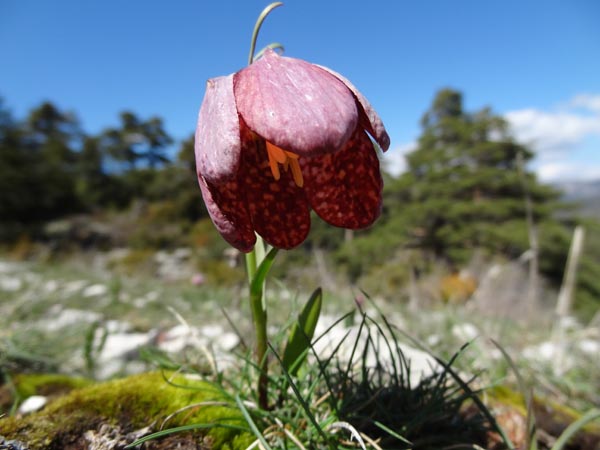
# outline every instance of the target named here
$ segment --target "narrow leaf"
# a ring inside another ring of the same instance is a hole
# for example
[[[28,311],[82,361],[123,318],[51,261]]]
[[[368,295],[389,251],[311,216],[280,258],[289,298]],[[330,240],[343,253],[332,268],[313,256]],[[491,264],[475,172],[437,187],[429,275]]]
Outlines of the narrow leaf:
[[[252,418],[250,413],[246,407],[243,403],[240,397],[236,393],[235,400],[237,405],[239,409],[242,413],[244,417],[250,428],[259,441],[262,445],[265,450],[272,450],[271,448],[265,439],[262,433],[258,428],[258,427]]]
[[[302,362],[305,358],[311,341],[313,337],[320,314],[322,302],[322,292],[321,288],[317,288],[310,297],[300,314],[297,321],[292,327],[283,355],[282,362],[284,369],[289,372],[292,376],[296,375]]]
[[[600,409],[593,409],[589,411],[577,421],[568,426],[557,440],[551,450],[562,450],[563,448],[574,435],[579,431],[588,423],[595,420],[600,419]]]
[[[272,248],[267,254],[257,269],[250,286],[250,295],[255,296],[262,295],[262,292],[265,280],[270,270],[273,263],[278,250],[277,248]]]

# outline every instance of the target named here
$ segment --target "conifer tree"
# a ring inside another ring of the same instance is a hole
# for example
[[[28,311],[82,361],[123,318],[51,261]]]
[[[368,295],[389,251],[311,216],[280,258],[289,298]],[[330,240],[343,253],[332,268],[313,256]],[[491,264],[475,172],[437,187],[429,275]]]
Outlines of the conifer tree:
[[[518,163],[520,157],[526,164],[533,156],[532,152],[512,139],[506,122],[487,108],[471,113],[464,111],[461,93],[450,89],[444,89],[437,94],[431,106],[422,119],[423,132],[414,151],[407,156],[407,171],[396,183],[404,189],[395,193],[402,201],[407,219],[409,241],[414,245],[429,252],[434,257],[452,263],[464,262],[475,249],[485,249],[494,254],[500,253],[510,257],[517,256],[529,247],[523,181],[526,185],[532,201],[534,222],[538,223],[549,219],[558,196],[556,191],[539,183],[533,173],[525,171],[524,180],[519,178]]]

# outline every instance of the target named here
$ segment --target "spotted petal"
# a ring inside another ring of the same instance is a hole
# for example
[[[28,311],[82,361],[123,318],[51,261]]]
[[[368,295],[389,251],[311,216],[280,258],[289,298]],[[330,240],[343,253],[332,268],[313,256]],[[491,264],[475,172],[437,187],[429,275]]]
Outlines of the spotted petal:
[[[324,66],[317,66],[335,76],[347,86],[354,95],[360,107],[360,123],[371,135],[383,150],[384,151],[388,150],[390,143],[390,138],[386,131],[381,119],[370,103],[350,81],[340,74]]]
[[[263,138],[281,148],[302,156],[308,156],[337,151],[342,148],[354,131],[358,122],[358,111],[354,97],[342,81],[316,66],[305,61],[293,58],[281,57],[271,50],[267,50],[262,58],[239,72],[234,76],[234,91],[238,111],[250,129]]]
[[[204,201],[211,218],[215,226],[224,239],[234,247],[243,252],[247,252],[251,251],[255,244],[256,238],[251,222],[249,213],[244,196],[238,182],[234,179],[223,184],[216,188],[209,183],[200,175],[198,178]]]
[[[381,211],[383,182],[380,173],[379,161],[372,142],[363,130],[357,130],[344,149],[334,154],[328,154],[300,160],[305,182],[305,191],[311,206],[322,219],[335,226],[352,229],[360,229],[371,225],[379,216]]]
[[[195,149],[198,172],[209,182],[219,184],[236,176],[239,166],[239,161],[241,148],[239,120],[235,104],[233,89],[233,75],[210,79],[207,83],[205,96],[199,114],[195,137]]]
[[[306,238],[310,229],[310,210],[303,190],[295,184],[291,170],[281,170],[280,180],[275,180],[269,166],[267,152],[264,141],[259,140],[251,147],[245,145],[242,155],[242,177],[250,214],[255,231],[267,242],[275,247],[283,249],[291,249],[301,244]],[[245,144],[250,141],[243,139]]]

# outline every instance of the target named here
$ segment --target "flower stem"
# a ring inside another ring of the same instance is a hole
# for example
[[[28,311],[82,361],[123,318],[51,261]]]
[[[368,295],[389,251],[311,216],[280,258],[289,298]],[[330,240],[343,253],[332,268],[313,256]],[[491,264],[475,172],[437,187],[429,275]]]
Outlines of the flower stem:
[[[256,361],[259,371],[259,375],[257,388],[258,398],[258,402],[260,409],[268,410],[268,369],[267,346],[268,341],[267,332],[267,312],[264,303],[264,289],[261,289],[260,293],[250,293],[250,303],[252,314],[256,340]]]
[[[265,280],[260,281],[260,289],[253,289],[253,284],[257,273],[257,269],[264,259],[265,255],[265,249],[263,241],[261,237],[257,235],[256,244],[252,251],[246,254],[246,261],[248,276],[250,300],[250,304],[256,340],[256,347],[255,349],[257,366],[259,370],[259,375],[257,389],[259,407],[263,409],[268,409],[268,366],[267,349],[268,345],[267,326],[267,314],[265,298]]]
[[[268,14],[274,9],[284,4],[281,2],[275,2],[270,4],[262,11],[257,20],[252,34],[250,50],[248,58],[248,65],[252,64],[254,58],[254,54],[256,46],[256,43],[261,26]]]

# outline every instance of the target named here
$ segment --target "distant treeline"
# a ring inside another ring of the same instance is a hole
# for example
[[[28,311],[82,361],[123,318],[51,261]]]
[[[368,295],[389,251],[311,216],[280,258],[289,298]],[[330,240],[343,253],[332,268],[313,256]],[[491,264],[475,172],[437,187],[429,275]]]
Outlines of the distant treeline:
[[[405,261],[409,254],[412,262],[405,264],[399,277],[406,280],[408,268],[427,271],[429,262],[457,269],[470,260],[476,252],[490,258],[514,259],[529,250],[539,262],[539,272],[557,286],[562,279],[571,236],[574,226],[581,223],[590,231],[578,277],[578,301],[594,309],[600,305],[600,227],[597,221],[579,219],[575,210],[560,200],[560,192],[539,182],[526,165],[535,156],[530,149],[515,141],[505,121],[488,107],[474,112],[464,111],[461,92],[445,89],[437,94],[421,120],[422,132],[415,150],[407,154],[407,171],[398,177],[385,176],[384,207],[381,218],[371,229],[349,234],[314,220],[310,236],[304,245],[305,250],[316,248],[328,251],[338,266],[354,281],[378,270],[389,271],[391,261]],[[89,135],[82,130],[74,114],[61,110],[51,103],[44,103],[31,111],[25,119],[18,121],[0,101],[0,240],[9,241],[26,231],[34,237],[41,224],[77,213],[95,213],[128,209],[134,200],[169,203],[169,220],[193,223],[207,216],[197,185],[192,137],[181,142],[175,161],[166,157],[167,151],[175,144],[165,129],[160,116],[144,120],[129,112],[121,112],[119,127],[106,129],[98,135]]]
[[[131,112],[121,112],[119,127],[106,129],[98,135],[90,135],[84,132],[74,114],[62,110],[47,101],[31,111],[24,120],[16,120],[0,99],[0,240],[11,240],[24,231],[35,234],[40,224],[75,213],[95,212],[104,209],[123,209],[128,207],[134,199],[143,198],[149,201],[167,199],[178,202],[181,216],[194,221],[205,214],[195,177],[193,137],[180,143],[180,149],[175,162],[166,157],[166,152],[175,143],[164,128],[162,119],[156,116],[144,121]]]

